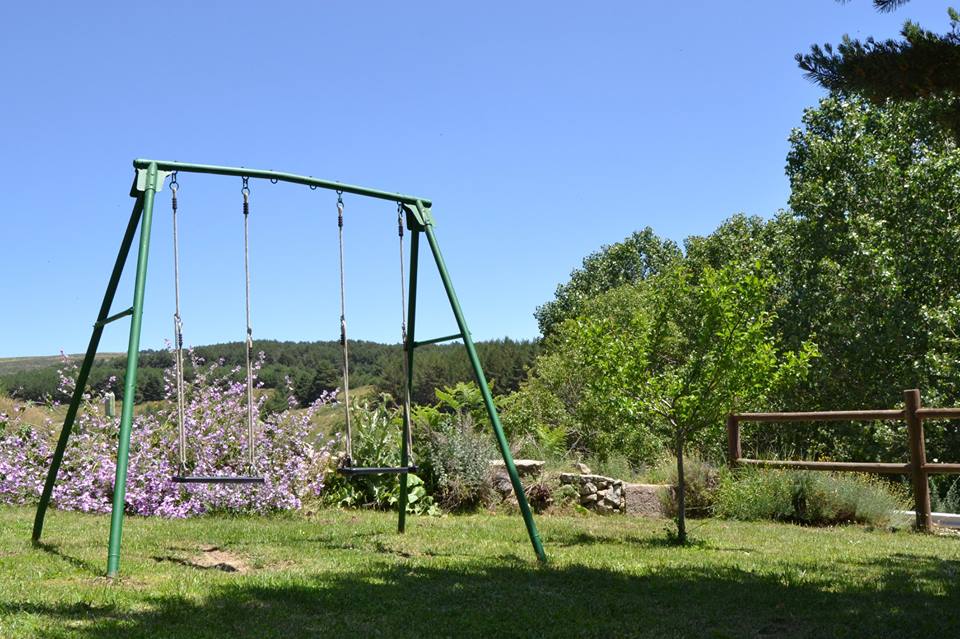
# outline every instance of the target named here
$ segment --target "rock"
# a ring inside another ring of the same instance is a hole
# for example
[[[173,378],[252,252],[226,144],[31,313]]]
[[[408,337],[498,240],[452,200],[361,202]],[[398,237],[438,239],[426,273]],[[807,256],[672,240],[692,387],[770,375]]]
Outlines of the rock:
[[[495,475],[492,481],[492,486],[502,497],[513,493],[512,484],[508,476],[505,472],[502,474]]]
[[[597,503],[599,498],[596,493],[592,493],[582,497],[581,500],[581,504],[585,506],[589,506]]]
[[[545,461],[525,459],[515,459],[514,462],[520,477],[534,476],[542,474],[545,465]],[[506,472],[505,464],[503,460],[492,460],[488,463],[493,467],[495,472],[499,471]]]
[[[598,486],[605,484],[609,485],[611,483],[617,481],[613,478],[608,477],[599,475],[591,474],[586,475],[574,475],[575,477],[579,477],[581,482],[589,481],[594,484]]]
[[[640,484],[624,483],[623,488],[623,496],[625,513],[632,516],[653,517],[664,517],[665,513],[659,497],[659,491],[666,489],[670,486],[655,484]]]
[[[588,475],[592,473],[591,469],[585,464],[579,462],[575,464],[575,467],[580,474],[584,474]]]
[[[593,484],[591,482],[587,482],[581,486],[580,491],[581,496],[586,496],[584,495],[592,494],[597,492],[597,487]]]

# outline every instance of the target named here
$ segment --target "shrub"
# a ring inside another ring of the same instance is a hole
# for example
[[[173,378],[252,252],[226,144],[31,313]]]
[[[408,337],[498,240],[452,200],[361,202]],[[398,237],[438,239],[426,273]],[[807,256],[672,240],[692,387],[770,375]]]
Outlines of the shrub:
[[[420,434],[418,440],[420,451],[419,461],[424,478],[433,496],[444,509],[450,511],[469,511],[488,503],[493,495],[490,466],[489,461],[499,456],[489,434],[479,431],[470,413],[457,412],[453,414],[443,413],[436,407],[419,407],[416,413],[417,428]]]
[[[375,402],[364,400],[355,400],[350,408],[354,464],[363,466],[396,467],[400,465],[402,434],[401,412],[391,405],[390,395],[381,394]],[[400,483],[397,475],[361,475],[349,477],[336,474],[333,469],[343,458],[333,457],[330,464],[331,471],[323,497],[327,503],[345,507],[392,508],[398,504],[400,495]],[[421,478],[414,474],[408,474],[408,492],[407,513],[427,513],[434,511],[434,505]]]
[[[891,524],[896,510],[908,508],[909,498],[903,487],[866,475],[773,469],[743,468],[723,477],[717,496],[717,511],[721,516],[745,520],[770,519],[817,525],[824,525],[854,522],[880,526]]]
[[[587,458],[584,463],[596,474],[629,481],[636,480],[640,474],[638,471],[624,454],[613,453],[603,458],[595,456]]]
[[[955,478],[931,476],[931,500],[932,510],[936,512],[956,513],[960,514],[960,477]]]
[[[718,468],[694,454],[684,456],[685,492],[685,508],[688,517],[706,517],[712,513],[720,480]],[[676,486],[678,482],[676,458],[666,457],[649,473],[652,481]],[[677,515],[677,490],[663,490],[659,496],[668,516],[673,517]]]
[[[266,482],[263,486],[184,485],[171,482],[179,467],[175,410],[171,403],[136,416],[132,428],[125,511],[132,514],[182,517],[214,511],[257,512],[300,508],[305,499],[316,497],[323,486],[324,472],[333,442],[317,443],[309,436],[312,413],[330,397],[324,397],[308,410],[297,413],[288,410],[261,420],[259,401],[254,410],[258,422],[257,457]],[[245,387],[238,368],[222,373],[220,363],[206,365],[194,358],[195,378],[187,382],[185,424],[188,435],[188,466],[192,474],[245,474],[246,432]],[[85,394],[51,500],[58,508],[104,513],[110,511],[115,477],[118,418],[107,418]],[[50,461],[51,445],[36,427],[24,423],[17,417],[3,416],[0,421],[0,503],[18,503],[35,500],[39,496]],[[73,390],[76,367],[68,362],[60,374],[60,397],[69,397]],[[169,370],[164,381],[168,400],[175,385]]]

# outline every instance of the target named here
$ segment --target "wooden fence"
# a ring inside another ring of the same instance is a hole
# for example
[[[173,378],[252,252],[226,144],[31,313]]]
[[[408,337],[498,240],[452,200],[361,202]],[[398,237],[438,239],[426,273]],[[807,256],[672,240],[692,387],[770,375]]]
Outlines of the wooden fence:
[[[728,443],[728,456],[731,466],[752,466],[772,468],[910,475],[916,512],[916,524],[919,530],[929,530],[931,525],[931,509],[928,476],[932,474],[949,474],[960,473],[960,463],[930,463],[926,461],[923,421],[930,419],[960,419],[960,408],[925,408],[921,406],[920,390],[914,389],[904,391],[904,408],[899,410],[826,411],[820,412],[747,413],[729,415],[727,421]],[[859,421],[875,421],[906,421],[910,453],[908,463],[832,462],[764,460],[743,458],[741,449],[740,422]]]

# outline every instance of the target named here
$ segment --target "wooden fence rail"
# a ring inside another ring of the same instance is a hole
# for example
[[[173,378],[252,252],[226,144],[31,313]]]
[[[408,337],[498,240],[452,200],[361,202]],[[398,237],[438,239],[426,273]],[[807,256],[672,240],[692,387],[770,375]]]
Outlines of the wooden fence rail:
[[[951,474],[960,473],[960,463],[928,463],[926,459],[923,421],[929,419],[960,419],[960,408],[925,408],[921,406],[920,391],[916,389],[904,390],[904,410],[832,411],[730,414],[727,420],[728,444],[728,458],[731,466],[753,466],[769,468],[910,475],[915,506],[917,529],[928,531],[932,520],[928,477],[932,474]],[[740,422],[861,421],[906,421],[910,454],[907,463],[839,462],[793,461],[748,459],[742,456],[740,429]]]

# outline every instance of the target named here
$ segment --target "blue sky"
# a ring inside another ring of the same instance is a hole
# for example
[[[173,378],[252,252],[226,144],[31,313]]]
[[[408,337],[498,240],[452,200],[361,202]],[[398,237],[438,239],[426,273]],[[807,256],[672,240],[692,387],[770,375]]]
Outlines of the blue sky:
[[[830,0],[756,2],[450,3],[325,2],[3,3],[0,48],[0,127],[0,292],[0,357],[84,351],[129,212],[133,157],[144,157],[284,170],[432,198],[439,239],[473,334],[477,339],[537,336],[533,313],[588,253],[646,226],[674,240],[709,232],[736,211],[767,216],[786,205],[788,186],[784,173],[788,133],[823,93],[800,75],[792,56],[815,42],[836,42],[841,35],[893,37],[907,17],[940,32],[947,28],[945,2],[916,0],[894,14],[875,14],[868,0],[842,5]],[[339,329],[335,194],[253,180],[251,200],[253,326],[256,337],[301,340],[334,339]],[[240,179],[182,174],[180,191],[185,338],[191,344],[241,340],[244,332]],[[346,196],[348,317],[352,338],[398,341],[400,311],[394,205]],[[171,335],[173,300],[169,196],[158,196],[151,248],[142,347],[159,349]],[[454,332],[455,326],[433,268],[423,268],[417,335],[424,338]],[[127,321],[108,326],[100,350],[126,350]],[[126,309],[132,299],[132,259],[113,308]]]

